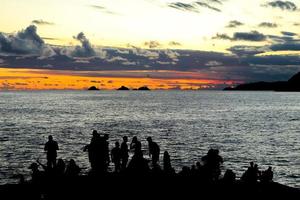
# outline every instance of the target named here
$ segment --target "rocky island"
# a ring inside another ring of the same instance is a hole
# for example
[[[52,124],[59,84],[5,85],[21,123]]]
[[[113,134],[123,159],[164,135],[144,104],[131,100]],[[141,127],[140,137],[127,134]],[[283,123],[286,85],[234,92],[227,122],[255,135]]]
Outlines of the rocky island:
[[[96,86],[92,86],[87,89],[89,90],[99,90]]]
[[[296,74],[287,81],[267,82],[259,82],[242,84],[235,87],[228,87],[223,90],[228,90],[247,91],[273,91],[300,92],[300,72]]]
[[[121,86],[121,87],[116,90],[131,90],[129,88],[125,86]]]
[[[149,91],[150,89],[146,86],[144,86],[137,89],[140,90]]]

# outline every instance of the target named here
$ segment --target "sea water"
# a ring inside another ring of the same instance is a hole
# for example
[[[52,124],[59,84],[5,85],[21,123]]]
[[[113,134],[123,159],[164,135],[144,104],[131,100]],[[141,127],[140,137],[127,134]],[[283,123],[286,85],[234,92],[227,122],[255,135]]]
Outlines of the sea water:
[[[210,148],[218,148],[224,160],[222,170],[231,169],[240,177],[251,161],[257,162],[260,170],[266,170],[268,166],[273,166],[275,181],[291,186],[300,187],[300,93],[258,92],[216,91],[0,91],[0,184],[16,182],[13,175],[24,174],[27,179],[30,174],[29,165],[38,159],[42,162],[46,162],[43,148],[48,136],[52,135],[59,145],[58,157],[67,160],[73,158],[83,169],[83,174],[89,170],[88,154],[82,149],[90,141],[92,130],[97,130],[101,133],[108,133],[111,149],[115,141],[121,141],[122,136],[128,136],[130,141],[133,136],[138,136],[142,143],[145,154],[147,154],[147,146],[146,137],[151,136],[160,146],[162,155],[164,151],[169,151],[173,165],[177,171],[184,165],[190,166],[201,159]]]

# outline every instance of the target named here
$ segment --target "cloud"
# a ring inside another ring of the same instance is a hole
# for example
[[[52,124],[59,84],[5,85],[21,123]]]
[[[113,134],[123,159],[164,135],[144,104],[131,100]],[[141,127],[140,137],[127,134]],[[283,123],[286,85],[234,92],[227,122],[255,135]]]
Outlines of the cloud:
[[[268,28],[276,28],[279,26],[275,23],[265,22],[263,22],[259,24],[259,27]]]
[[[254,46],[244,46],[240,45],[233,46],[227,49],[231,53],[226,53],[172,49],[146,49],[140,48],[130,45],[126,48],[101,47],[93,46],[83,32],[74,37],[81,44],[76,46],[53,46],[46,44],[38,34],[35,27],[30,27],[13,35],[0,34],[0,63],[4,63],[6,68],[23,68],[48,70],[50,73],[59,70],[79,75],[94,76],[116,76],[129,77],[133,76],[140,77],[145,77],[149,73],[150,77],[167,78],[177,78],[198,79],[202,78],[216,80],[248,81],[286,79],[299,69],[300,61],[300,56],[281,55],[273,56],[263,56],[266,52],[286,50],[292,51],[300,49],[300,42],[298,38],[294,37],[289,33],[278,35],[264,35],[272,45]],[[240,35],[235,34],[231,36],[224,34],[217,34],[218,38],[225,38],[233,41],[238,40],[256,41],[261,39]],[[19,40],[26,44],[27,49],[21,53],[19,49],[11,48],[7,48],[7,42],[11,47],[14,42]],[[260,34],[259,32],[252,31],[247,33]],[[284,69],[288,67],[288,72]]]
[[[236,41],[247,41],[256,42],[265,41],[267,38],[267,36],[257,31],[253,31],[249,32],[235,32],[232,37],[231,37],[226,34],[218,34],[212,38],[215,39],[227,40]]]
[[[171,41],[167,44],[170,46],[180,46],[183,45],[179,42],[173,41]]]
[[[211,38],[213,39],[228,40],[232,40],[232,39],[229,35],[225,34],[221,34],[217,33],[217,35]]]
[[[278,8],[282,10],[292,11],[296,11],[298,9],[296,5],[292,2],[290,1],[282,1],[279,0],[275,1],[269,2],[266,4],[263,5],[267,7]]]
[[[118,15],[118,13],[114,12],[107,8],[103,6],[97,5],[90,5],[91,8],[98,10],[104,13],[114,15]]]
[[[194,12],[198,13],[199,11],[196,6],[195,6],[192,4],[185,3],[179,2],[175,2],[173,3],[169,3],[168,6],[175,9],[183,11],[187,11]]]
[[[78,35],[73,37],[74,39],[78,40],[81,44],[81,46],[76,46],[74,51],[72,52],[72,56],[79,57],[89,57],[96,56],[96,53],[94,49],[91,45],[91,44],[82,31]]]
[[[43,39],[37,34],[37,27],[34,25],[30,25],[24,30],[18,32],[17,34],[11,35],[0,33],[0,53],[8,55],[35,55],[46,56],[50,57],[54,55],[55,55],[55,53],[52,47],[46,44],[45,43]]]
[[[199,6],[207,8],[213,10],[217,12],[221,12],[221,10],[220,9],[210,5],[207,3],[202,2],[198,1],[194,3],[198,5],[199,5]],[[214,2],[220,2],[218,1],[211,1]]]
[[[225,27],[230,28],[236,28],[236,27],[244,25],[242,22],[235,20],[231,21],[230,21],[228,25]]]
[[[214,66],[221,66],[224,64],[222,62],[216,61],[209,61],[204,65],[207,66],[211,66],[209,67]]]
[[[238,45],[237,46],[233,46],[227,49],[229,51],[236,55],[240,56],[241,57],[249,56],[253,56],[258,54],[267,52],[269,49],[265,47],[254,46]]]
[[[281,31],[282,35],[287,36],[291,36],[292,37],[297,35],[297,34],[292,32],[282,31],[282,33]]]
[[[300,44],[298,41],[297,43],[293,42],[285,42],[287,43],[275,44],[271,45],[269,48],[273,51],[300,51]]]
[[[144,43],[144,46],[146,46],[151,49],[154,48],[158,48],[162,46],[158,41],[156,41],[150,40],[152,41],[148,41]]]
[[[207,8],[214,11],[218,12],[222,12],[221,11],[220,9],[216,7],[211,5],[212,4],[221,4],[223,3],[219,0],[206,0],[204,1],[196,1],[189,3],[178,2],[168,3],[167,5],[168,7],[183,11],[187,11],[192,12],[199,13],[199,9],[200,7]]]
[[[42,19],[38,20],[34,20],[33,19],[32,24],[39,25],[55,25],[55,23],[42,20]]]
[[[260,33],[257,31],[252,31],[250,32],[238,32],[234,33],[233,40],[237,40],[252,41],[265,41],[267,38],[264,34]]]

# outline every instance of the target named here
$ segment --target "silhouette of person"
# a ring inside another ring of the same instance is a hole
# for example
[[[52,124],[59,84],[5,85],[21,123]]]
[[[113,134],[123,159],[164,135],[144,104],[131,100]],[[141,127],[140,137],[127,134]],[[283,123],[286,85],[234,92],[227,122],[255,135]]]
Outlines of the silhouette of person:
[[[220,167],[223,162],[223,158],[219,155],[219,150],[215,149],[210,149],[207,154],[206,156],[202,157],[201,161],[202,160],[204,164],[204,171],[205,169],[207,176],[208,174],[208,178],[210,181],[214,181],[218,180],[221,173],[221,171]]]
[[[115,142],[115,146],[111,151],[111,159],[115,166],[115,172],[119,172],[121,168],[121,161],[122,153],[121,151],[119,142]]]
[[[272,182],[273,180],[273,174],[272,167],[270,167],[265,171],[263,171],[260,178],[261,182],[267,183],[268,182]]]
[[[57,163],[55,169],[55,174],[58,176],[63,176],[65,172],[66,166],[64,160],[63,162],[63,158],[62,160],[61,158],[57,160]]]
[[[127,142],[128,142],[128,138],[129,137],[125,136],[123,137],[123,141],[121,145],[121,169],[124,170],[126,169],[127,164],[129,156],[129,152]]]
[[[132,141],[130,145],[130,149],[135,151],[133,152],[135,153],[139,153],[140,150],[141,152],[141,142],[139,141],[138,140],[136,136],[135,135],[132,139]]]
[[[105,162],[105,170],[106,172],[108,167],[110,162],[109,149],[109,141],[108,143],[109,136],[108,134],[104,134],[104,154],[105,158],[104,156]]]
[[[57,150],[59,150],[57,142],[53,140],[53,139],[52,135],[49,135],[48,138],[48,143],[47,141],[44,147],[44,149],[47,153],[47,166],[50,168],[54,168],[56,165]]]
[[[163,170],[166,175],[169,175],[174,173],[174,169],[172,168],[170,156],[168,152],[169,151],[165,151],[163,157]]]
[[[141,149],[136,147],[135,148],[135,152],[133,156],[128,165],[127,171],[129,171],[129,173],[134,174],[146,175],[149,171],[150,170],[148,165],[148,161],[143,157],[143,153]]]
[[[37,184],[41,183],[42,180],[44,176],[43,172],[41,172],[38,168],[38,164],[36,163],[32,163],[28,168],[29,170],[30,168],[32,172],[31,175],[31,181],[33,184]]]
[[[84,147],[84,151],[87,151],[88,149],[88,155],[90,164],[93,172],[96,171],[97,171],[97,157],[98,155],[97,148],[100,138],[100,136],[96,130],[93,130],[92,134],[92,138],[91,139],[90,144],[89,144]]]
[[[66,176],[70,177],[74,177],[78,176],[81,170],[80,168],[73,159],[70,159],[69,164],[67,166],[65,173]]]
[[[152,162],[153,166],[157,165],[158,160],[159,162],[160,149],[157,143],[153,141],[151,137],[148,137],[147,140],[148,141],[149,155],[152,159]]]
[[[260,171],[259,173],[258,167],[254,162],[250,162],[250,165],[246,171],[242,176],[242,178],[241,176],[242,181],[249,183],[256,183],[258,179],[259,175]]]

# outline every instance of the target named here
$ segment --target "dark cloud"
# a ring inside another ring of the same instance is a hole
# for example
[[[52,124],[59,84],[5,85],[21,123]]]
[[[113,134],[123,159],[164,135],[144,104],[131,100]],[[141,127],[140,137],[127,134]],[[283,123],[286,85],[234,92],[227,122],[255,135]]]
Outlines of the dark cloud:
[[[197,8],[198,7],[196,7],[192,4],[185,3],[179,2],[172,2],[174,3],[169,3],[168,6],[175,9],[183,11],[187,11],[194,12],[198,13],[199,12]]]
[[[259,27],[270,28],[276,28],[279,26],[275,23],[265,22],[263,22],[259,24]]]
[[[93,46],[83,33],[80,33],[74,38],[79,41],[81,45],[74,47],[51,46],[46,44],[36,32],[36,27],[28,27],[28,28],[14,35],[0,34],[6,40],[0,39],[1,48],[0,63],[4,64],[6,68],[17,68],[40,69],[55,73],[59,70],[77,75],[84,75],[92,77],[96,76],[139,77],[170,78],[177,78],[198,79],[202,78],[214,80],[252,81],[263,80],[268,81],[286,79],[299,70],[300,60],[299,56],[282,55],[272,56],[261,56],[266,52],[281,50],[299,50],[297,39],[287,36],[265,36],[274,45],[262,46],[234,46],[228,49],[231,53],[225,53],[201,51],[161,49],[145,49],[128,45],[128,48],[101,48]],[[19,49],[3,47],[9,43],[10,45],[16,41],[20,40],[27,45],[27,53],[17,53]],[[231,37],[223,34],[217,36],[220,38],[228,38],[233,41],[236,34]],[[50,48],[54,53],[50,56],[45,51]],[[249,40],[249,37],[240,37],[240,38]],[[256,41],[257,39],[251,36],[250,39]]]
[[[226,34],[222,34],[216,33],[218,34],[211,39],[215,39],[226,40],[232,40],[232,38]]]
[[[235,20],[231,21],[230,21],[228,25],[225,27],[229,28],[233,28],[244,25],[242,22]]]
[[[282,33],[281,31],[282,35],[287,36],[291,36],[292,37],[297,35],[297,34],[292,32],[282,31]]]
[[[221,12],[222,11],[218,8],[210,4],[222,4],[222,1],[218,0],[206,0],[204,1],[196,1],[189,3],[177,2],[169,3],[168,6],[169,7],[179,10],[184,11],[186,11],[198,13],[200,7],[206,8],[217,12]]]
[[[39,25],[55,25],[55,23],[42,20],[42,19],[38,20],[34,20],[33,19],[32,24]]]
[[[269,7],[278,8],[282,10],[292,11],[296,11],[298,9],[295,3],[294,3],[290,1],[282,1],[279,0],[275,1],[269,2],[263,6]]]
[[[242,57],[247,56],[253,56],[258,54],[263,53],[268,51],[269,50],[264,47],[252,46],[240,45],[236,45],[238,46],[233,46],[228,49],[226,49],[234,54]]]
[[[267,38],[267,36],[257,31],[253,31],[249,32],[235,32],[232,37],[231,37],[226,34],[218,34],[212,38],[215,39],[227,40],[236,41],[247,41],[256,42],[265,41]]]
[[[78,57],[91,57],[96,55],[95,51],[91,45],[91,44],[84,34],[83,31],[76,36],[72,37],[77,40],[81,43],[81,46],[76,46],[74,51],[72,53],[73,56]]]
[[[194,3],[198,5],[199,5],[199,6],[207,8],[213,10],[217,12],[221,12],[221,10],[220,9],[210,5],[207,3],[202,2],[198,1]],[[214,0],[213,2],[215,2]]]
[[[287,43],[274,44],[270,46],[270,49],[273,51],[300,51],[300,42],[294,43],[296,42],[285,42]]]
[[[0,53],[4,54],[25,55],[32,55],[49,56],[53,56],[55,53],[53,49],[49,45],[45,44],[44,40],[37,34],[37,28],[35,25],[31,25],[26,28],[26,29],[21,31],[16,34],[11,35],[2,33],[0,33]]]
[[[250,32],[238,32],[234,33],[233,40],[237,40],[252,41],[265,41],[267,38],[264,34],[260,33],[257,31],[252,31]]]

